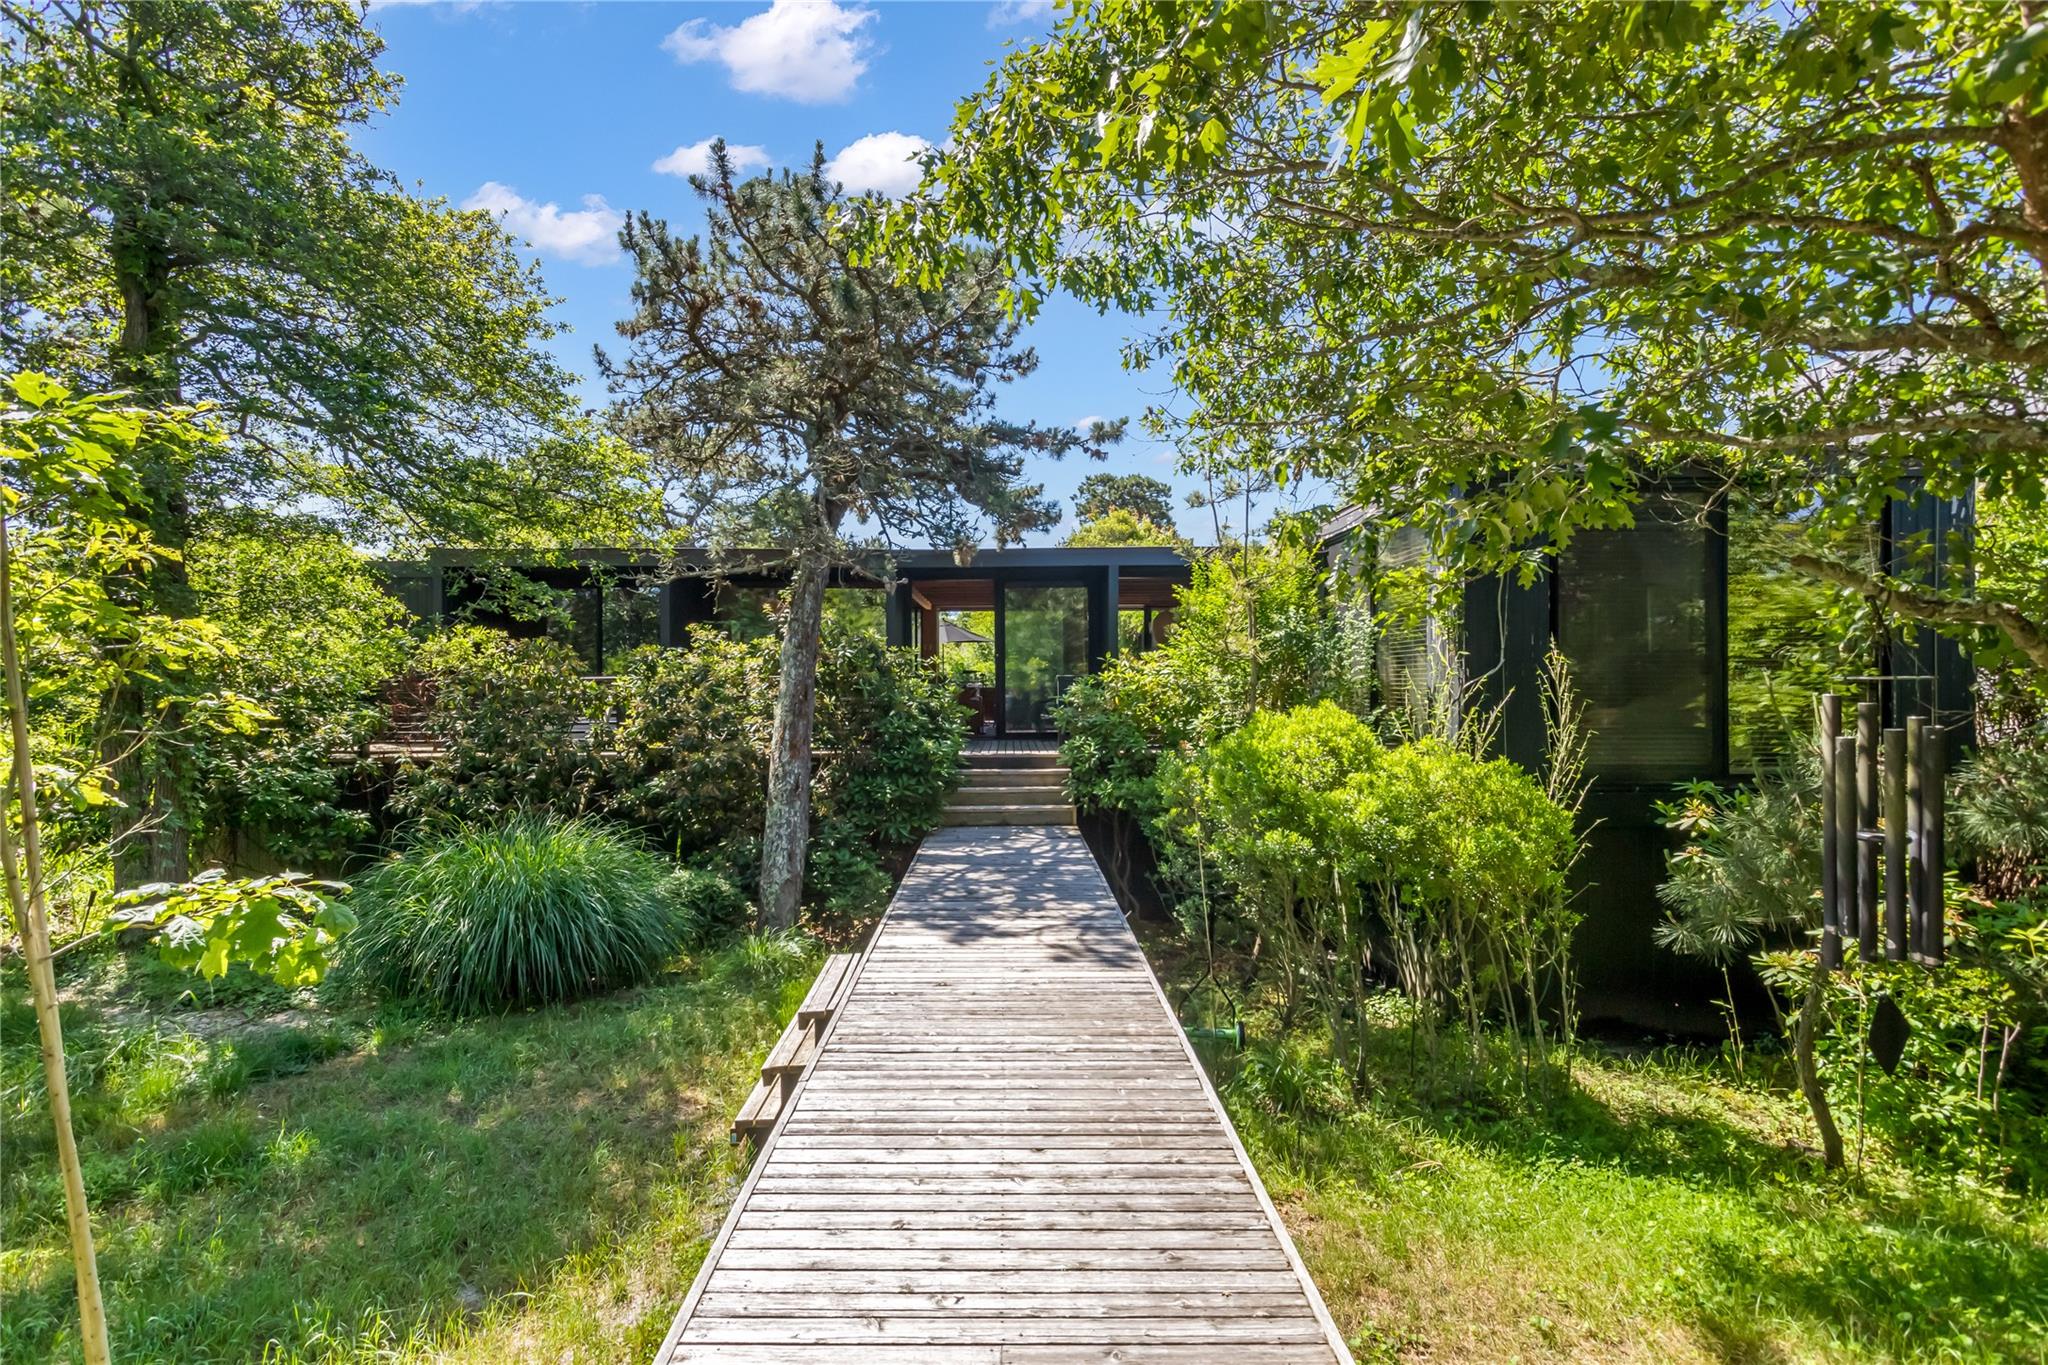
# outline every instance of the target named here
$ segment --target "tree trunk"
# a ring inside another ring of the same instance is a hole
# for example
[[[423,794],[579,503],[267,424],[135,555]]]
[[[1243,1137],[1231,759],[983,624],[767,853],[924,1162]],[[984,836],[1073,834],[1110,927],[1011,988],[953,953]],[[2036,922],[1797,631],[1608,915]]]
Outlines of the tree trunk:
[[[178,747],[154,741],[153,734],[178,730],[185,718],[181,706],[155,708],[139,683],[122,676],[103,697],[100,720],[101,756],[121,802],[111,813],[111,850],[116,888],[125,889],[151,882],[182,882],[190,879],[190,830]],[[122,328],[111,359],[112,377],[144,407],[170,407],[182,401],[175,354],[178,337],[159,306],[170,275],[167,252],[123,214],[116,219],[115,279],[122,301]],[[183,553],[191,537],[191,507],[181,452],[152,448],[146,432],[136,451],[148,503],[126,509],[147,528],[155,545],[174,552],[108,586],[115,599],[175,618],[197,614]]]
[[[12,560],[6,521],[0,518],[0,670],[4,670],[14,794],[20,806],[20,857],[4,808],[0,806],[0,852],[9,902],[18,926],[38,1024],[42,1057],[62,1180],[79,1305],[81,1342],[86,1365],[107,1365],[110,1350],[89,1213],[69,1101],[68,1083],[46,914],[34,767],[27,722],[24,686],[15,630],[11,580]]]
[[[1825,1167],[1838,1170],[1845,1163],[1842,1138],[1833,1118],[1827,1096],[1818,1076],[1815,1052],[1815,1037],[1822,1005],[1824,965],[1817,956],[1815,969],[1795,1025],[1794,1063],[1801,1089],[1813,1115],[1821,1141]]]
[[[805,549],[797,561],[781,647],[779,687],[769,759],[767,806],[764,830],[758,928],[763,932],[794,927],[801,898],[809,829],[815,691],[824,595],[830,566],[822,551]]]

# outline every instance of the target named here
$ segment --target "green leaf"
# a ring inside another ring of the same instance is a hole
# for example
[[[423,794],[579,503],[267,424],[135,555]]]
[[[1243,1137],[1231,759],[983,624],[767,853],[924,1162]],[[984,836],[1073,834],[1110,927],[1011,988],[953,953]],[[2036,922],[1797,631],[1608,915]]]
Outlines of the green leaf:
[[[1319,87],[1324,105],[1333,105],[1348,95],[1361,83],[1376,61],[1378,51],[1393,26],[1390,20],[1372,20],[1365,24],[1359,34],[1335,51],[1325,54],[1307,73],[1310,80]]]

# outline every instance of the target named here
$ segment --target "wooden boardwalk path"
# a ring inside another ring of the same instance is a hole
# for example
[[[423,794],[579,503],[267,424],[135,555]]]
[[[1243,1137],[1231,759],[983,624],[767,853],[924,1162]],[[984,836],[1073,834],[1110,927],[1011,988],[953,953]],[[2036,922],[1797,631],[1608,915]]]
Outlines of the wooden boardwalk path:
[[[1240,1365],[1350,1360],[1084,842],[1071,828],[944,829],[925,841],[825,1035],[816,1060],[771,1133],[657,1360],[775,1365],[1056,1365],[1102,1361]]]

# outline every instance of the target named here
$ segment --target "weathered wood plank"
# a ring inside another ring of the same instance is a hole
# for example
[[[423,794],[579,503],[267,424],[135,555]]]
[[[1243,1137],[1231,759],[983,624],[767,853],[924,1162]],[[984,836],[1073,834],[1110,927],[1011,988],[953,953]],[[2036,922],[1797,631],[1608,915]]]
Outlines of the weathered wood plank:
[[[1111,1342],[1101,1344],[919,1345],[862,1345],[858,1365],[1217,1365],[1217,1352],[1211,1345]],[[681,1365],[715,1361],[720,1365],[845,1365],[844,1348],[829,1344],[727,1344],[681,1347],[669,1358]],[[1335,1356],[1294,1345],[1230,1344],[1228,1365],[1307,1365],[1334,1360]]]
[[[657,1359],[739,1365],[857,1360],[862,1365],[1066,1365],[1070,1362],[1333,1362],[1349,1361],[1086,847],[1070,829],[958,828],[926,841],[867,954],[813,984],[817,1027],[773,1059],[790,1097],[768,1115],[771,1134]]]
[[[927,1343],[950,1340],[970,1345],[1002,1345],[1014,1343],[1077,1344],[1100,1341],[1104,1325],[1088,1320],[913,1315],[900,1318],[836,1316],[761,1318],[696,1318],[686,1324],[680,1338],[683,1343],[752,1343],[819,1342],[852,1346],[875,1342]],[[1321,1344],[1322,1331],[1311,1316],[1287,1319],[1199,1318],[1118,1318],[1113,1329],[1119,1340],[1222,1344],[1240,1342],[1267,1344],[1294,1342]]]
[[[1188,1229],[1198,1231],[1266,1230],[1263,1217],[1242,1211],[1190,1210],[1018,1209],[962,1208],[955,1206],[929,1209],[799,1210],[750,1209],[744,1231],[803,1231],[825,1236],[836,1230],[915,1230],[1126,1231],[1153,1229]]]
[[[727,1243],[728,1254],[737,1249],[785,1248],[805,1251],[849,1249],[972,1250],[1158,1250],[1163,1240],[1155,1227],[1100,1227],[1076,1229],[760,1228],[750,1219]],[[1246,1225],[1234,1229],[1180,1228],[1171,1240],[1175,1249],[1266,1248],[1271,1245],[1262,1228]]]
[[[925,1345],[862,1345],[858,1365],[1218,1365],[1213,1345],[1108,1342],[1100,1344]],[[715,1361],[720,1365],[845,1365],[844,1348],[830,1344],[725,1344],[681,1347],[669,1358],[681,1365]],[[1294,1345],[1230,1344],[1228,1365],[1308,1365],[1335,1360],[1334,1355]]]
[[[1281,1292],[1177,1294],[1153,1290],[1100,1293],[1020,1292],[981,1293],[822,1293],[805,1291],[707,1294],[698,1303],[699,1317],[770,1317],[880,1314],[898,1316],[932,1313],[958,1313],[972,1316],[1169,1317],[1185,1311],[1212,1317],[1263,1317],[1304,1312],[1307,1306],[1299,1289]]]

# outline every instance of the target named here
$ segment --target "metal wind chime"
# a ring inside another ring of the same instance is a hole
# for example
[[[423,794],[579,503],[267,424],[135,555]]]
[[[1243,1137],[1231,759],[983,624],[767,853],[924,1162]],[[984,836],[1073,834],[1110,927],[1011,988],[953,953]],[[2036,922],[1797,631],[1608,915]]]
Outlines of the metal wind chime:
[[[1843,967],[1845,941],[1855,941],[1858,961],[1892,960],[1937,965],[1945,958],[1943,822],[1948,759],[1946,730],[1919,717],[1909,717],[1904,727],[1881,728],[1881,710],[1875,702],[1856,704],[1854,734],[1843,733],[1843,698],[1833,693],[1821,698],[1823,964],[1831,971]]]

